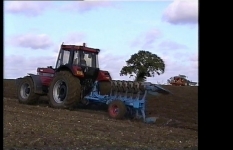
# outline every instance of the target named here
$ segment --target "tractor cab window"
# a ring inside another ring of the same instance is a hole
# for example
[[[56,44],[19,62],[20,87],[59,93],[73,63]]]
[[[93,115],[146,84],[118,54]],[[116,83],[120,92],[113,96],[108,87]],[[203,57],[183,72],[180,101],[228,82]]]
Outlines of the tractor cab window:
[[[73,64],[76,65],[85,66],[97,68],[99,67],[98,64],[98,55],[96,53],[81,51],[75,51],[74,56]]]
[[[65,65],[69,63],[70,51],[66,51],[66,49],[63,54],[63,58],[62,61],[63,65]]]
[[[65,65],[69,63],[70,53],[70,51],[65,50],[61,50],[59,54],[56,66],[56,68],[60,67],[61,65]]]
[[[75,51],[74,54],[73,64],[75,65],[79,65],[79,58],[80,60],[79,55],[79,51]]]

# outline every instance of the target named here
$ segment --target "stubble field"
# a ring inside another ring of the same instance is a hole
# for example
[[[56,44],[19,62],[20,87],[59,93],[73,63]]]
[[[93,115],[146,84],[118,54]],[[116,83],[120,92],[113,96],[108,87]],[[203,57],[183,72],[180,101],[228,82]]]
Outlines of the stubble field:
[[[4,80],[4,128],[3,133],[4,149],[154,149],[185,149],[194,150],[198,149],[198,87],[186,87],[162,86],[174,93],[174,95],[160,96],[156,97],[152,96],[148,96],[148,102],[147,104],[149,116],[157,117],[157,120],[155,124],[146,124],[141,121],[124,119],[126,120],[115,120],[108,117],[106,110],[98,110],[94,108],[87,109],[67,110],[54,109],[49,107],[47,97],[41,97],[41,98],[37,105],[27,105],[19,104],[16,95],[15,80]]]

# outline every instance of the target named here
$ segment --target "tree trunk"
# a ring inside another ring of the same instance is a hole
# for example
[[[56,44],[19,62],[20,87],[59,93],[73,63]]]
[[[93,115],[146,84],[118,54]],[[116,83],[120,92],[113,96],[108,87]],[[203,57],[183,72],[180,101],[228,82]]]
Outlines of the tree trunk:
[[[136,76],[134,81],[139,82],[145,82],[146,81],[146,77],[145,76],[143,77],[136,75],[138,76]]]

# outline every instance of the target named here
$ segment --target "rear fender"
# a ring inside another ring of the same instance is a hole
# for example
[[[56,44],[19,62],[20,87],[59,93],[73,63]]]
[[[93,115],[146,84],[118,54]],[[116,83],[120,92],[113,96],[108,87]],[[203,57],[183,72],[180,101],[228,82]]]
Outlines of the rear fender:
[[[16,87],[20,87],[19,86],[20,83],[23,78],[17,78],[15,82],[16,82]]]
[[[42,89],[43,86],[39,75],[29,74],[28,74],[32,79],[34,86],[34,92],[38,94],[45,94]]]
[[[42,83],[40,79],[40,76],[39,75],[29,74],[27,74],[29,75],[24,77],[30,77],[32,79],[34,86],[34,92],[38,94],[47,94],[43,92],[42,87],[43,87]],[[23,78],[17,78],[16,81],[16,86],[19,87],[19,85]]]
[[[100,70],[97,78],[97,81],[111,81],[112,79],[109,72],[107,71]]]

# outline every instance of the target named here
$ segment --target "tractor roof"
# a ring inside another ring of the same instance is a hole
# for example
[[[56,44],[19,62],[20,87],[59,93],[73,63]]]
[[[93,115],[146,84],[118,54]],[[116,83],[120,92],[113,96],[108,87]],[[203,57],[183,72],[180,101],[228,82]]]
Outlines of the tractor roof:
[[[100,52],[100,49],[93,48],[87,47],[86,48],[86,43],[83,43],[83,45],[63,45],[62,43],[61,48],[65,50],[71,50],[69,51],[75,50],[73,51],[77,50],[80,51],[84,51],[98,53]]]
[[[181,76],[175,76],[172,78],[180,78],[187,79],[185,77]]]

